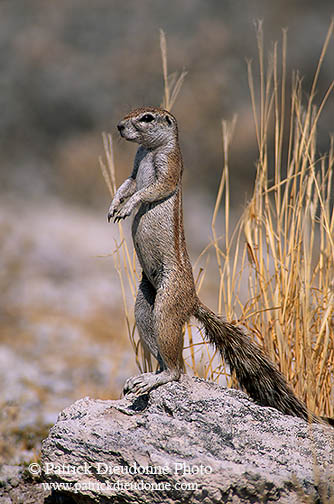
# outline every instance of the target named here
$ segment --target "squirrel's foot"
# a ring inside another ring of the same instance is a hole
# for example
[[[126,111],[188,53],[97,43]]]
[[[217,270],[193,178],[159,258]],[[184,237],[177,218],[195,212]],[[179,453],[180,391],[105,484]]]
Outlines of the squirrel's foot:
[[[138,396],[146,394],[153,389],[168,382],[180,379],[180,372],[167,369],[163,371],[158,374],[154,373],[144,373],[140,375],[128,378],[125,383],[123,390],[123,394],[132,393]]]

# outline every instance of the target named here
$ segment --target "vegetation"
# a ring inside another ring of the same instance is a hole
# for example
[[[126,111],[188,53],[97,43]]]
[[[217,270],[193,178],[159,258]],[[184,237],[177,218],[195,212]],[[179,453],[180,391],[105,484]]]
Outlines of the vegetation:
[[[253,193],[237,225],[232,228],[230,213],[229,176],[229,151],[236,122],[222,121],[222,137],[224,157],[223,168],[212,218],[212,240],[200,256],[205,256],[211,249],[215,250],[219,282],[217,289],[218,310],[230,320],[243,324],[276,363],[296,392],[315,413],[334,417],[334,214],[333,210],[334,194],[333,174],[334,158],[334,143],[331,137],[328,152],[320,155],[317,150],[317,127],[320,115],[334,87],[333,81],[320,101],[316,106],[318,77],[334,26],[332,21],[327,34],[315,73],[311,89],[306,100],[300,75],[294,73],[292,87],[288,90],[286,71],[287,49],[287,34],[283,31],[281,46],[276,42],[266,66],[262,27],[259,23],[257,34],[259,58],[259,82],[255,80],[251,63],[248,64],[249,83],[259,155]],[[119,238],[113,256],[123,295],[125,315],[129,337],[135,351],[138,367],[142,372],[153,369],[151,358],[143,352],[135,328],[126,293],[128,288],[134,300],[139,277],[133,247],[126,240],[121,223],[119,225]],[[203,339],[197,341],[198,329],[189,324],[185,329],[186,366],[195,374],[218,381],[225,377],[231,386],[233,379]],[[161,32],[161,43],[165,91],[163,105],[169,109],[175,100],[185,75],[168,77],[165,35]],[[106,162],[100,160],[102,170],[112,195],[116,188],[111,136],[104,135]],[[216,225],[223,208],[224,237],[217,236]],[[198,292],[205,281],[205,271],[195,269]],[[207,353],[208,358],[203,367],[203,353]]]

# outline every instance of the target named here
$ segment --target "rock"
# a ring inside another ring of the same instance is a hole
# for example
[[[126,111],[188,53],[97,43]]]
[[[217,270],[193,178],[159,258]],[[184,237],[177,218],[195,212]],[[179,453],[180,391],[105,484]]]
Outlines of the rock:
[[[283,415],[274,409],[261,407],[253,403],[244,393],[195,378],[185,377],[179,382],[169,383],[140,398],[129,397],[116,401],[93,400],[87,397],[76,402],[60,414],[56,423],[43,443],[42,456],[43,479],[57,487],[53,498],[61,490],[76,503],[181,503],[262,502],[299,503],[311,495],[313,500],[334,498],[334,444],[332,427],[318,425],[309,425],[300,419]]]

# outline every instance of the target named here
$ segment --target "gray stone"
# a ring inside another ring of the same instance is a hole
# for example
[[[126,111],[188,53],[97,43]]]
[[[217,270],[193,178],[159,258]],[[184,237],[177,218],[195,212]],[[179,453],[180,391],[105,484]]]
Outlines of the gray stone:
[[[300,503],[309,496],[320,501],[334,498],[334,432],[331,427],[306,423],[300,419],[283,415],[274,409],[261,407],[251,402],[244,393],[195,378],[185,377],[179,382],[169,383],[140,398],[129,397],[116,401],[105,401],[86,398],[79,400],[60,414],[56,423],[43,443],[42,454],[43,478],[48,482],[55,483],[78,503],[182,503],[261,502]]]

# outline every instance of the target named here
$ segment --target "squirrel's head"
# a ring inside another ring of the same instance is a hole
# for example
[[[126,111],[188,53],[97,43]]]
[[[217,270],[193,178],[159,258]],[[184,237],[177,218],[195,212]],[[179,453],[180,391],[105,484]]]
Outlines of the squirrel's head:
[[[133,110],[128,114],[118,123],[117,127],[121,136],[127,140],[138,143],[149,149],[155,148],[177,141],[178,132],[176,120],[174,116],[164,109],[152,107],[146,107]]]

